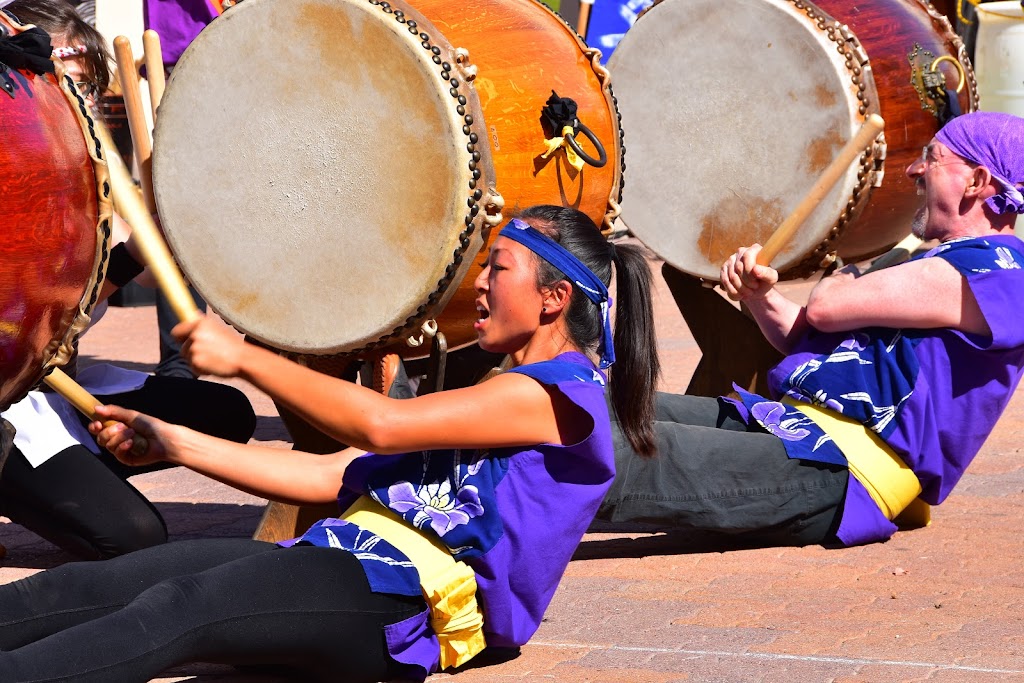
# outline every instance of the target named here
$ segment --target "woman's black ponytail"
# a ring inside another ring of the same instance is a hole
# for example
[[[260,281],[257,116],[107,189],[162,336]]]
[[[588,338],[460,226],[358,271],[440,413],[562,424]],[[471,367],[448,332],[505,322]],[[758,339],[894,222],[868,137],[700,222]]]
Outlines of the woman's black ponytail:
[[[612,404],[623,432],[635,452],[643,456],[653,456],[656,449],[653,425],[655,412],[654,395],[660,372],[660,366],[654,326],[652,298],[652,275],[647,261],[640,248],[625,243],[611,247],[616,269],[616,289],[614,341],[617,358],[611,369],[609,390]]]
[[[614,341],[616,361],[610,370],[609,390],[612,405],[624,434],[637,453],[648,457],[656,452],[653,426],[655,389],[660,372],[653,318],[651,271],[641,249],[629,244],[614,245],[606,240],[588,216],[575,209],[545,205],[528,208],[520,216],[560,244],[590,268],[606,285],[610,284],[613,260],[616,268]],[[591,352],[596,350],[604,329],[599,308],[584,296],[573,296],[565,314],[568,332],[573,342],[582,349]],[[565,278],[564,274],[543,260],[539,260],[538,286],[549,286]]]

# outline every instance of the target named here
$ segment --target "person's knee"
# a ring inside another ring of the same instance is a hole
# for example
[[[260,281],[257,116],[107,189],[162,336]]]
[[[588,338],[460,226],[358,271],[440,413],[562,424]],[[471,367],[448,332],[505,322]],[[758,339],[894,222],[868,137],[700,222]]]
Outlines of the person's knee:
[[[168,538],[167,528],[162,518],[155,513],[150,515],[127,515],[119,519],[118,523],[109,525],[94,535],[89,544],[95,551],[96,559],[108,559],[146,548],[166,543]]]
[[[251,439],[255,431],[257,420],[254,409],[249,399],[240,389],[227,385],[215,384],[211,387],[212,399],[217,407],[217,423],[213,435],[239,443],[246,443]]]
[[[241,391],[235,390],[234,405],[230,407],[232,418],[229,424],[228,432],[224,438],[240,443],[246,443],[253,437],[257,423],[257,418],[253,407],[250,401]]]

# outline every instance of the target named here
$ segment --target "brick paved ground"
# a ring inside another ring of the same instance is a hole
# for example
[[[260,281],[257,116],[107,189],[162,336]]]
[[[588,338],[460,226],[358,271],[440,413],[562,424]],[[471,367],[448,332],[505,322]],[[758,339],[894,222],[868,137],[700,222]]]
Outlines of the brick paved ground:
[[[1024,680],[1024,574],[1018,566],[1024,545],[1018,530],[1024,517],[1024,475],[1020,455],[1023,404],[1019,391],[1003,420],[951,499],[935,512],[932,527],[899,534],[887,544],[841,550],[819,548],[718,550],[695,548],[680,534],[599,526],[586,536],[535,638],[517,658],[430,679],[434,683],[526,681],[651,682],[933,681],[939,683]],[[263,502],[181,470],[139,476],[132,480],[164,512],[174,539],[252,534]],[[112,309],[105,321],[82,341],[85,355],[151,369],[156,356],[155,316],[152,308]],[[663,285],[658,298],[659,341],[666,361],[666,389],[684,390],[699,353]],[[66,556],[19,527],[0,519],[0,540],[9,550],[0,567],[0,584],[66,561]],[[257,441],[287,447],[289,442],[271,401],[245,386],[260,415]],[[239,675],[226,668],[187,665],[160,679],[241,683],[274,680]]]

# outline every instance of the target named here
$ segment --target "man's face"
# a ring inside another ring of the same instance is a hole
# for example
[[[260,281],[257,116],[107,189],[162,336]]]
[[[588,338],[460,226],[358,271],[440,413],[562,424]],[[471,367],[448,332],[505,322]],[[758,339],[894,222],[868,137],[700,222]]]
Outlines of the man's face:
[[[965,190],[973,174],[974,166],[954,153],[942,143],[934,140],[923,149],[922,156],[908,167],[906,174],[915,182],[919,195],[924,197],[923,204],[913,219],[911,228],[914,235],[921,239],[945,239],[959,215],[959,208]]]

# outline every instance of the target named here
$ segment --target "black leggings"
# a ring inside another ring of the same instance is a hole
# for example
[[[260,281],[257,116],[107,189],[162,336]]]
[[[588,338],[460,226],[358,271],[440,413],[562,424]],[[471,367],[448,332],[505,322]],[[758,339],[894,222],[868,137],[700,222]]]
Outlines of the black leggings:
[[[67,564],[0,587],[0,683],[65,680],[88,682],[148,681],[167,668],[189,662],[284,666],[306,679],[380,682],[401,675],[401,667],[388,656],[382,627],[409,618],[426,609],[422,598],[372,593],[359,562],[347,551],[309,546],[284,548],[258,541],[238,539],[205,539],[166,544],[102,562]]]
[[[138,468],[126,467],[104,449],[98,456],[79,444],[64,450],[34,469],[19,450],[13,448],[0,476],[0,513],[36,533],[79,559],[102,559],[165,542],[168,534],[163,518],[151,503],[125,480],[128,476],[169,467],[166,463]],[[151,377],[138,390],[110,396],[98,396],[99,400],[148,413],[169,422],[186,425],[199,431],[242,443],[247,442],[255,430],[255,416],[249,401],[241,391],[223,384],[182,378]]]

